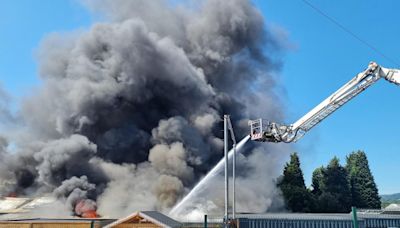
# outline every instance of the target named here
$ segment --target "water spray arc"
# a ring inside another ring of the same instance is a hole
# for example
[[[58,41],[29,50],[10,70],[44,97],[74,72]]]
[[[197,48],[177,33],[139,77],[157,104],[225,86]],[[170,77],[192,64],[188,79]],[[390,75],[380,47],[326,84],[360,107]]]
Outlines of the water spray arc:
[[[170,216],[175,217],[183,210],[185,205],[199,192],[205,188],[203,187],[207,186],[207,184],[211,178],[215,177],[221,170],[224,164],[225,164],[225,160],[223,157],[210,171],[204,178],[200,180],[186,196],[177,204],[173,207],[169,213]],[[240,152],[241,149],[250,138],[250,136],[248,135],[242,139],[236,146],[236,152]],[[228,160],[232,158],[234,153],[234,149],[231,149],[228,153]]]

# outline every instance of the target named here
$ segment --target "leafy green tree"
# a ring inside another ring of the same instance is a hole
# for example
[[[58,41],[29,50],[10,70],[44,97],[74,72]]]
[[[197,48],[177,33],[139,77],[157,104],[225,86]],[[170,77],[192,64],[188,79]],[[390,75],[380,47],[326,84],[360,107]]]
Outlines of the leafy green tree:
[[[286,163],[284,170],[283,175],[278,183],[283,195],[287,208],[288,209],[294,212],[310,212],[312,205],[312,198],[310,192],[306,188],[304,181],[303,173],[300,167],[300,161],[297,153],[291,154],[290,162]]]
[[[348,175],[348,180],[350,184],[352,199],[352,205],[361,208],[381,208],[381,203],[377,187],[372,174],[370,170],[367,157],[364,151],[358,151],[357,152],[353,152],[347,157],[347,161],[346,168]]]

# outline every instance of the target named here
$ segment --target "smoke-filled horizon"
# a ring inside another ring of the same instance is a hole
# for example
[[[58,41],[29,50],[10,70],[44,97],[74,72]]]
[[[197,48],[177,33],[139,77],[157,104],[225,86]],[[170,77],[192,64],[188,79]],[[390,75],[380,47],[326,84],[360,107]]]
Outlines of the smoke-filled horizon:
[[[84,0],[84,4],[93,12],[104,16],[104,22],[94,24],[85,31],[49,35],[43,41],[38,53],[39,72],[43,84],[31,96],[24,99],[16,116],[0,106],[1,120],[10,125],[0,139],[0,193],[4,196],[13,193],[24,196],[35,196],[51,194],[65,204],[66,210],[75,215],[84,214],[82,208],[97,210],[100,215],[121,216],[136,210],[155,210],[168,211],[221,159],[223,150],[221,116],[230,113],[237,137],[248,135],[247,119],[261,117],[279,121],[283,119],[281,102],[275,94],[280,63],[273,56],[281,51],[278,42],[266,28],[262,16],[248,0],[206,0],[190,5],[171,5],[168,1],[126,0]],[[280,205],[274,183],[277,171],[286,155],[286,148],[278,145],[269,146],[252,144],[247,148],[249,156],[241,158],[240,165],[245,171],[239,172],[238,210],[261,212]],[[215,208],[222,207],[218,188],[208,198]],[[0,99],[5,101],[6,95],[0,91]]]

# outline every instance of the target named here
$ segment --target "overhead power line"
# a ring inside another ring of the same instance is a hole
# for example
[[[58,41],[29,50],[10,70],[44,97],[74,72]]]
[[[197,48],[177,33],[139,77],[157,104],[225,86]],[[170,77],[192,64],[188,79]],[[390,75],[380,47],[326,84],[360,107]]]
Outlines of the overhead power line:
[[[314,5],[307,0],[301,0],[301,1],[321,15],[345,32],[347,33],[360,42],[381,56],[392,63],[399,67],[400,65],[396,60],[390,57],[381,51],[376,47],[359,36],[343,25],[337,21],[337,20],[330,16]]]

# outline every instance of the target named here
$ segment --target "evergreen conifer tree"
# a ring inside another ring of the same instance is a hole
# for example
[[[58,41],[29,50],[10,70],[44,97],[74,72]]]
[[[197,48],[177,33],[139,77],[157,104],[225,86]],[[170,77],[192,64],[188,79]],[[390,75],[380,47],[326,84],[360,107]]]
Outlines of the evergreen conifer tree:
[[[313,195],[317,196],[321,195],[321,188],[323,188],[324,172],[325,168],[322,166],[319,168],[315,169],[312,175],[312,182],[311,187],[312,185],[312,191]]]
[[[351,194],[349,186],[347,179],[347,173],[345,169],[339,163],[338,158],[334,157],[330,162],[326,168],[324,167],[317,168],[313,173],[312,180],[312,186],[313,188],[312,193],[315,203],[312,211],[319,213],[346,213],[350,211],[351,207]]]
[[[372,208],[377,209],[381,208],[381,203],[377,187],[372,174],[370,170],[366,154],[362,151],[356,151],[358,152],[353,152],[347,157],[347,161],[346,168],[348,175],[348,180],[350,184],[351,191],[352,197],[352,205],[361,208]]]
[[[278,184],[282,192],[287,208],[288,209],[294,212],[311,212],[311,207],[312,201],[310,192],[306,188],[304,181],[303,173],[300,167],[300,161],[297,153],[293,153],[290,158],[290,162],[286,163],[282,177]]]
[[[324,202],[328,203],[328,207],[326,212],[347,213],[351,210],[351,193],[349,185],[347,178],[347,173],[344,167],[341,166],[337,157],[334,157],[326,168],[323,173],[324,178],[322,182],[323,184],[321,191],[322,193],[320,197],[319,203]],[[325,198],[329,199],[334,198],[330,202],[323,199]]]

